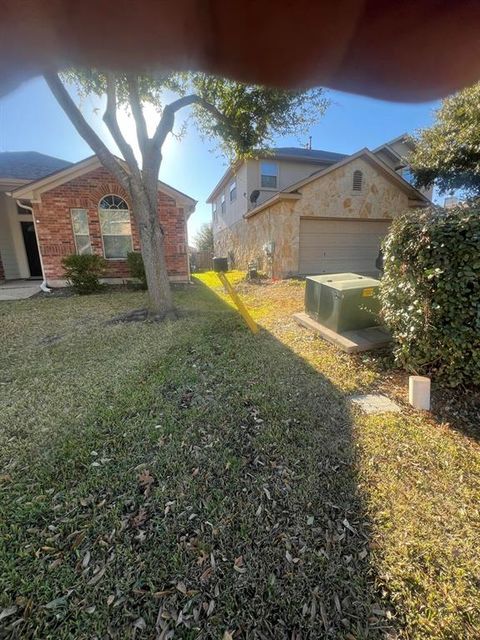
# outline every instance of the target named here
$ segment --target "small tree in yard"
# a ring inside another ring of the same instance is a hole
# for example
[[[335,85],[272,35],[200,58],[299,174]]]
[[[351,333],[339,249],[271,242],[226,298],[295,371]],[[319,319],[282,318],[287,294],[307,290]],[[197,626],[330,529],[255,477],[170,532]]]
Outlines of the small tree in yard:
[[[416,148],[409,160],[415,176],[416,187],[428,187],[435,183],[440,192],[444,193],[461,190],[468,196],[480,195],[480,82],[446,99],[436,114],[436,121],[432,126],[421,131],[416,140]]]
[[[214,250],[213,229],[211,224],[205,223],[200,228],[195,237],[194,241],[196,248],[200,251],[210,251],[212,254]]]
[[[446,210],[433,208],[410,211],[395,220],[384,243],[384,275],[381,285],[382,316],[393,333],[397,361],[411,371],[427,373],[451,386],[462,384],[480,385],[480,201],[472,206]]]
[[[47,72],[44,77],[55,97],[79,133],[97,155],[100,161],[114,176],[130,196],[139,233],[152,313],[163,315],[175,314],[166,266],[163,232],[157,213],[158,191],[158,176],[162,160],[162,147],[168,135],[173,129],[177,112],[190,106],[199,130],[209,138],[216,138],[232,156],[241,156],[269,143],[274,134],[298,134],[309,128],[325,110],[328,102],[324,97],[321,89],[291,92],[243,84],[198,73],[157,74],[122,73],[72,70],[63,75],[66,81],[75,84],[81,96],[92,94],[106,97],[106,108],[103,118],[125,161],[120,163],[87,122],[71,97],[57,73]],[[141,167],[120,129],[117,116],[119,109],[128,108],[133,115],[141,158]],[[149,135],[143,109],[146,103],[153,104],[160,114],[154,134]],[[176,98],[165,105],[165,95],[176,94]]]

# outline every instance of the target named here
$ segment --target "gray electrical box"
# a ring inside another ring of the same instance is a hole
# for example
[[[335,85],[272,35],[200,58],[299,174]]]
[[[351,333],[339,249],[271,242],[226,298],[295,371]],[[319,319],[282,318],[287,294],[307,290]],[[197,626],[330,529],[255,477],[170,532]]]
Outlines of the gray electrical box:
[[[379,325],[380,304],[378,294],[379,280],[351,273],[326,275],[306,277],[305,304],[305,310],[308,315],[324,326],[338,333],[351,330],[357,330]]]

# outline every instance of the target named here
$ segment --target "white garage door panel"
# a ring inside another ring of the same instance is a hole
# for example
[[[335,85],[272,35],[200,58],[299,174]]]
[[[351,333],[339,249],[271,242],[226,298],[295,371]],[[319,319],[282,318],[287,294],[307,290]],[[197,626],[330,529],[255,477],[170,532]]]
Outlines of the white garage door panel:
[[[303,274],[314,274],[344,272],[355,272],[363,274],[375,274],[375,261],[380,247],[381,239],[388,233],[389,221],[339,220],[313,220],[301,219],[300,224],[300,241],[299,272]]]

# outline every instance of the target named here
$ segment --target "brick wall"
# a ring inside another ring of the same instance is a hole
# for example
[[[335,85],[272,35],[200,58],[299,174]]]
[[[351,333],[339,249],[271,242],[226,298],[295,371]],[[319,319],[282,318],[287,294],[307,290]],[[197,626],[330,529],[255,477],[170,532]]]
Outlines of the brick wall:
[[[103,248],[98,211],[98,204],[102,197],[109,194],[120,195],[131,206],[128,195],[105,168],[98,168],[93,171],[81,176],[43,193],[40,202],[33,205],[37,226],[38,239],[46,276],[50,282],[64,280],[64,271],[61,263],[64,256],[75,252],[75,248],[70,209],[75,208],[83,208],[88,210],[89,231],[92,249],[95,254],[103,255]],[[183,209],[176,206],[175,202],[170,196],[159,192],[158,214],[165,233],[165,247],[168,273],[171,279],[180,281],[188,279],[188,268],[186,223]],[[129,278],[129,273],[126,260],[109,260],[105,278]],[[134,251],[140,251],[139,235],[131,212],[132,239]]]

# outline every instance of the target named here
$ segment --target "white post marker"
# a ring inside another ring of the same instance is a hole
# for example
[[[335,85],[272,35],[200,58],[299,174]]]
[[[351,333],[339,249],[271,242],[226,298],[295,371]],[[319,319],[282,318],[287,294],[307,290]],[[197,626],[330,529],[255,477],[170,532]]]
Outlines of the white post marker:
[[[430,378],[421,376],[409,376],[409,402],[414,408],[422,410],[430,410],[430,393],[431,383]]]

